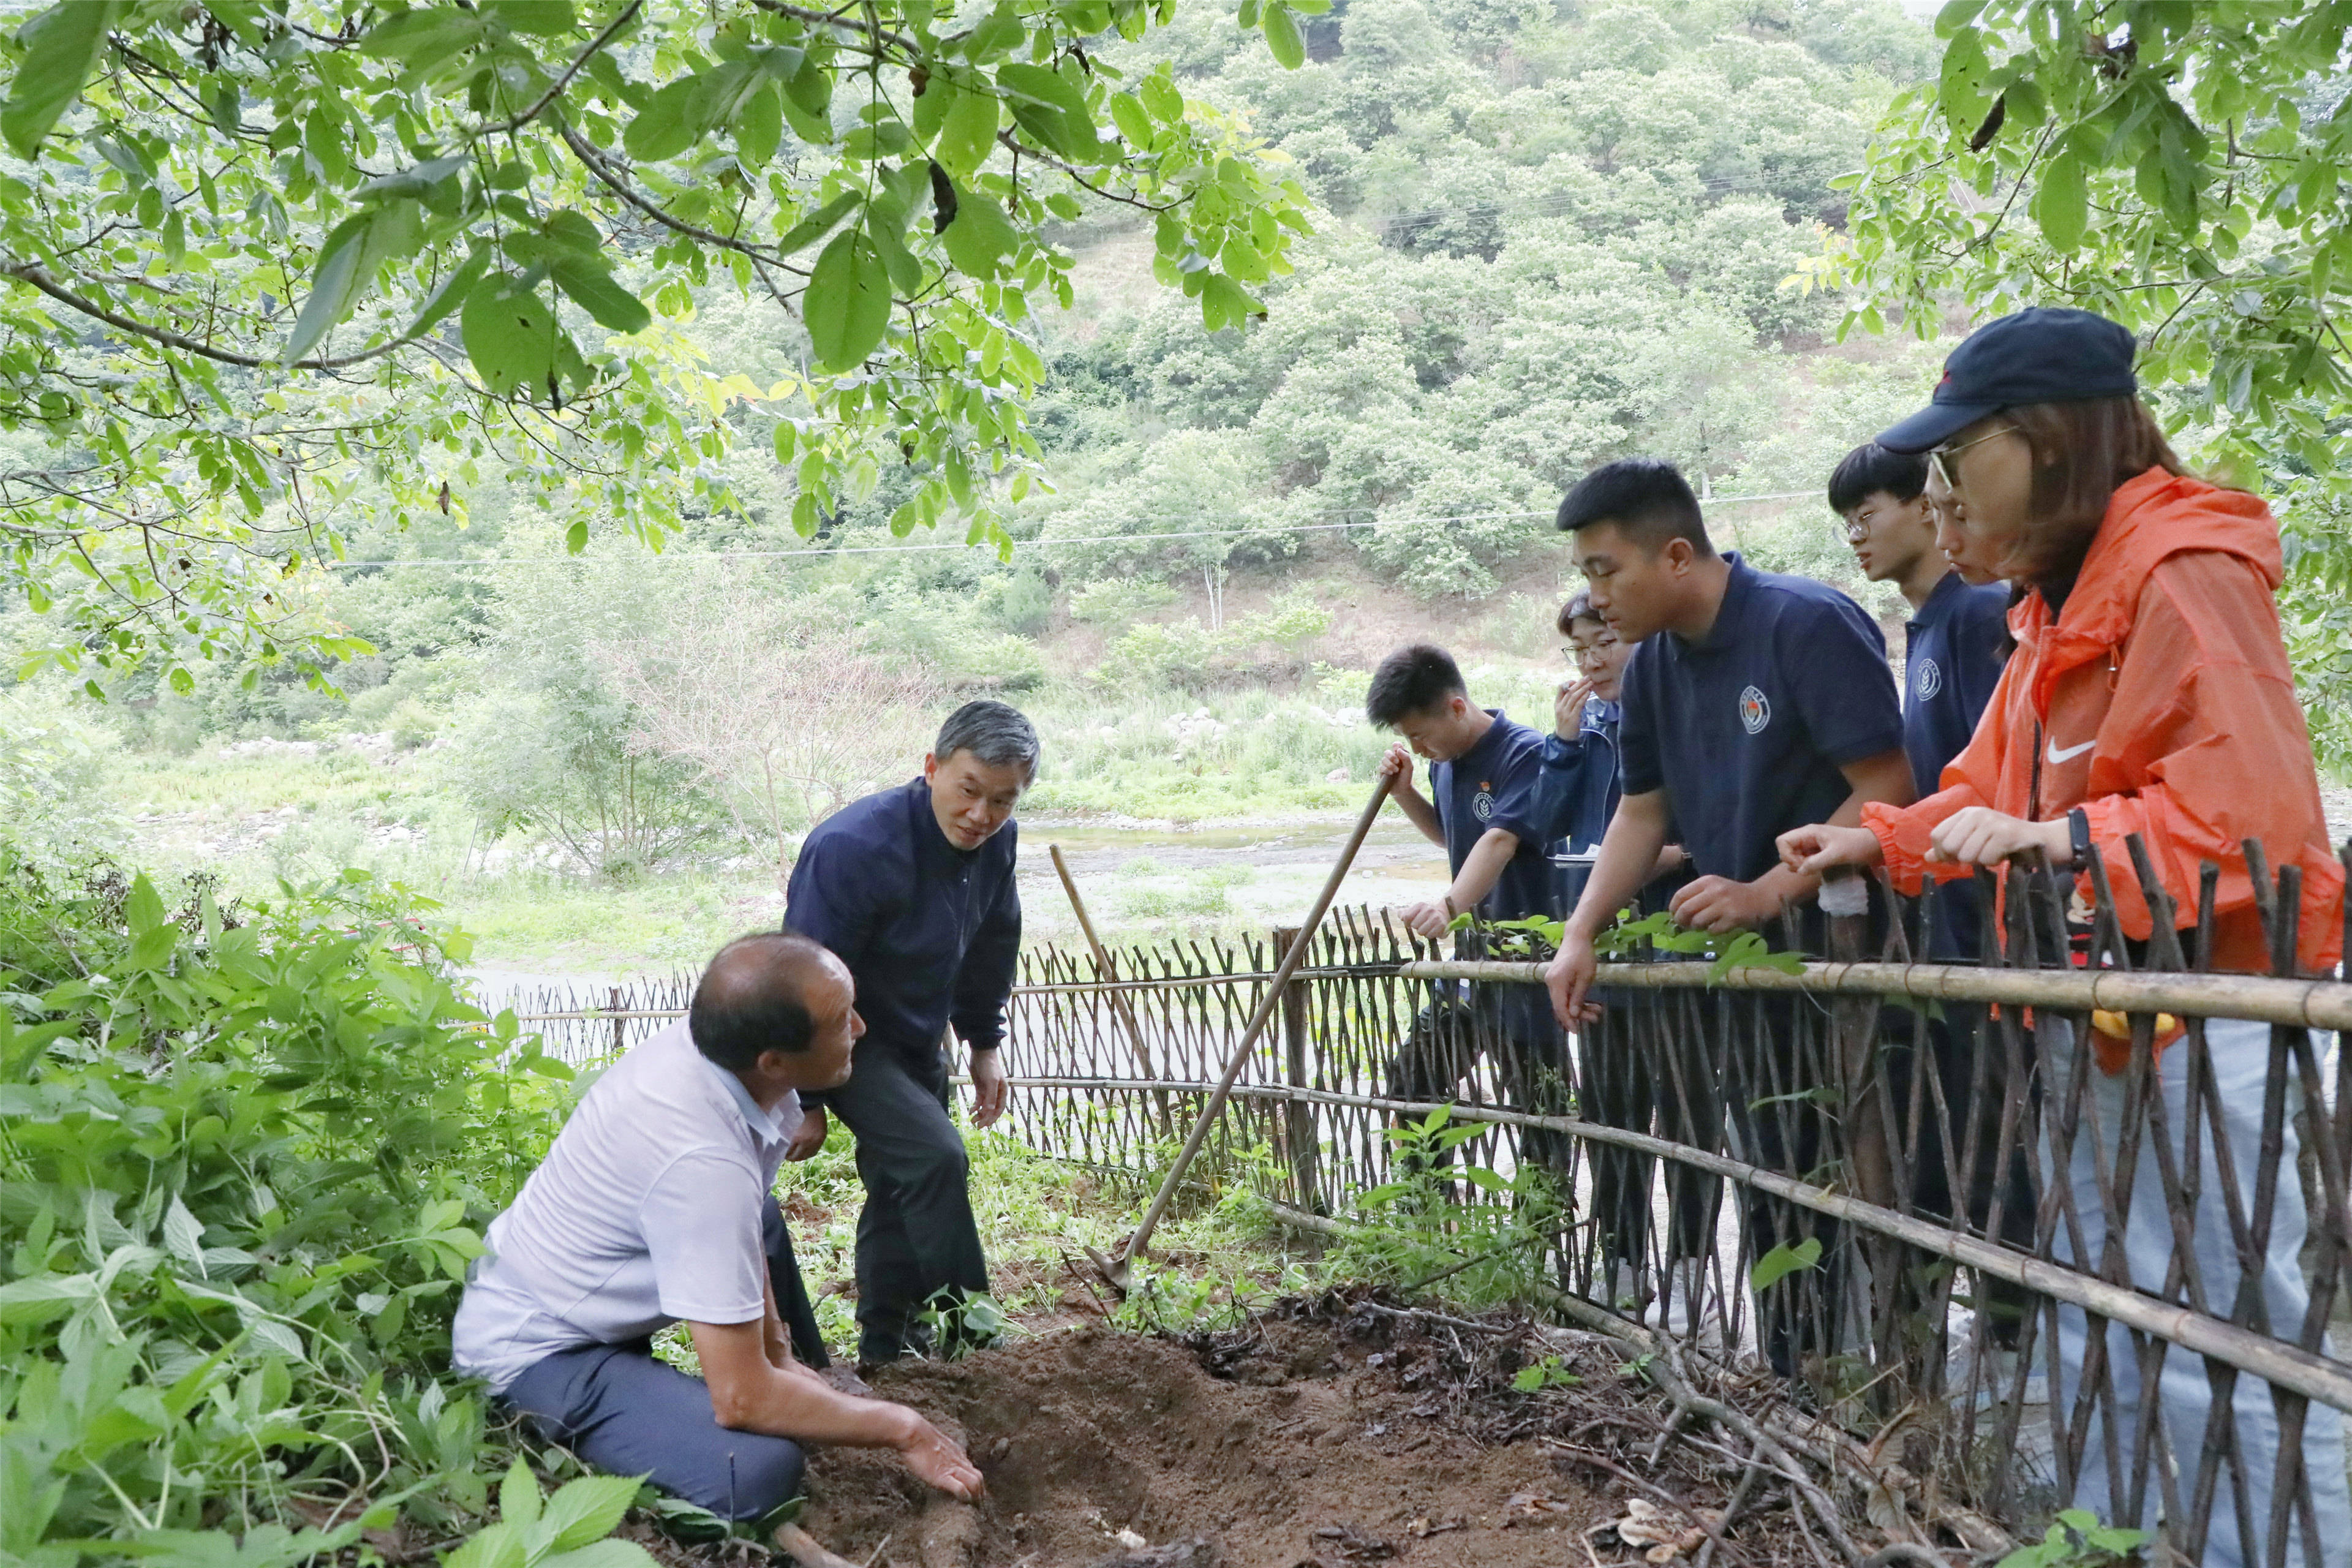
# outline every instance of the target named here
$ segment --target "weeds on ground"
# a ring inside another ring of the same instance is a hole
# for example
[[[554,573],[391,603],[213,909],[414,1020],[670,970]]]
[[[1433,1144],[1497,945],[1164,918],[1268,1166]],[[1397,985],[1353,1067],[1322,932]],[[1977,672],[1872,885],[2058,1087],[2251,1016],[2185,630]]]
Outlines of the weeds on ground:
[[[1450,1107],[1440,1107],[1421,1120],[1387,1130],[1398,1177],[1364,1194],[1357,1202],[1364,1224],[1349,1227],[1322,1262],[1332,1279],[1396,1284],[1409,1290],[1444,1281],[1448,1297],[1467,1306],[1528,1305],[1549,1292],[1549,1260],[1570,1215],[1549,1174],[1527,1163],[1509,1177],[1471,1160],[1476,1142],[1496,1131],[1483,1122],[1454,1122]]]

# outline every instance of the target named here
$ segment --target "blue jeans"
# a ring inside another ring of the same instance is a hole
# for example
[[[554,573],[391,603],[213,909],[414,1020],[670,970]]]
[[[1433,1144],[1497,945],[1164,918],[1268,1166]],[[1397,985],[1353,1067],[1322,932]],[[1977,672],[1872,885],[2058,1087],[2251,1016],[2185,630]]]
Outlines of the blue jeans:
[[[2157,1457],[2143,1488],[2139,1519],[2124,1520],[2146,1408],[2138,1353],[2126,1329],[2103,1324],[2106,1363],[2115,1393],[2112,1431],[2104,1394],[2095,1385],[2082,1465],[2072,1501],[2107,1521],[2153,1530],[2163,1497],[2163,1457]],[[2259,1376],[2240,1373],[2230,1401],[2236,1468],[2243,1474],[2252,1535],[2242,1531],[2230,1457],[2221,1462],[2201,1563],[2210,1568],[2267,1563],[2271,1516],[2282,1434],[2272,1390]],[[2063,1172],[2081,1241],[2062,1207],[2053,1242],[2057,1261],[2098,1272],[2108,1236],[2100,1176],[2112,1173],[2131,1088],[2130,1072],[2109,1077],[2091,1063],[2074,1141]],[[2268,1025],[2216,1018],[2204,1031],[2242,1215],[2252,1222],[2271,1047]],[[2310,1298],[2297,1258],[2307,1231],[2293,1119],[2301,1093],[2290,1086],[2283,1149],[2260,1284],[2271,1334],[2291,1340],[2301,1334]],[[2170,1523],[2180,1550],[2206,1450],[2214,1392],[2203,1358],[2170,1346],[2160,1363],[2156,1401],[2183,1518]],[[2131,1285],[2165,1300],[2187,1301],[2185,1289],[2167,1288],[2176,1245],[2148,1118],[2143,1121],[2123,1223],[2123,1255]],[[2196,1197],[2189,1240],[2208,1312],[2231,1317],[2242,1278],[2209,1119],[2200,1115]],[[2352,1491],[2347,1491],[2342,1415],[2315,1401],[2307,1410],[2300,1450],[2320,1537],[2315,1562],[2352,1563]],[[2189,1042],[2183,1039],[2162,1051],[2156,1074],[2173,1161],[2183,1180]],[[2036,1031],[2048,1069],[2043,1121],[2054,1142],[2060,1105],[2072,1082],[2076,1047],[2069,1023],[2045,1015]],[[2059,1306],[2059,1417],[2072,1422],[2091,1338],[2084,1310]],[[2288,1564],[2312,1560],[2291,1502]]]

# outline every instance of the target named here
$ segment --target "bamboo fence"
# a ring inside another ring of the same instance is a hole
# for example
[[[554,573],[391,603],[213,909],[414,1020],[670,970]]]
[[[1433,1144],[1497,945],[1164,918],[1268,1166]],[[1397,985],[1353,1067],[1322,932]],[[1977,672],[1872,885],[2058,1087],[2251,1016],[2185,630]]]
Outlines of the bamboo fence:
[[[1785,910],[1771,944],[1808,954],[1801,972],[1648,959],[1603,965],[1603,1017],[1573,1040],[1551,1026],[1531,963],[1504,959],[1480,932],[1444,952],[1368,909],[1333,910],[1214,1127],[1196,1173],[1200,1194],[1246,1187],[1280,1219],[1324,1234],[1384,1219],[1361,1199],[1402,1179],[1425,1203],[1528,1205],[1527,1187],[1547,1186],[1562,1206],[1537,1263],[1570,1292],[1683,1333],[1695,1352],[1774,1365],[1841,1422],[1902,1436],[1910,1468],[1997,1519],[2032,1520],[2070,1501],[2157,1530],[2183,1561],[2352,1562],[2340,1413],[2352,1411],[2352,1205],[2351,984],[2294,973],[2300,868],[2271,869],[2249,846],[2274,974],[2207,973],[2220,883],[2209,866],[2193,912],[2158,898],[2153,938],[2126,941],[2102,866],[2078,905],[2071,879],[2018,867],[1981,876],[1981,962],[1916,962],[1931,938],[1921,907],[1874,886],[1866,915]],[[1025,952],[1008,1009],[1009,1137],[1148,1191],[1201,1110],[1291,933]],[[542,993],[523,1005],[554,1050],[580,1062],[611,1055],[685,1006],[688,975],[580,995]],[[1395,1129],[1442,1106],[1481,1131],[1449,1156],[1402,1158]],[[2112,1076],[2081,1043],[2102,1024],[2128,1030]],[[1497,1199],[1462,1178],[1472,1170],[1540,1176]],[[2135,843],[2138,886],[2155,882]]]

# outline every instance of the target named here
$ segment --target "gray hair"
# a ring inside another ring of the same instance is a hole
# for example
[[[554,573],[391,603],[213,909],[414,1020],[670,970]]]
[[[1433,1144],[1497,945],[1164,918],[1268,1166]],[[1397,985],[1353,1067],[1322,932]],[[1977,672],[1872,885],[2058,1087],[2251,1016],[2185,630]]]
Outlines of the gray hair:
[[[943,763],[960,751],[970,752],[979,763],[988,766],[1018,766],[1034,778],[1041,752],[1040,741],[1031,721],[1016,709],[999,700],[982,699],[967,702],[951,713],[941,727],[932,749],[933,757]]]

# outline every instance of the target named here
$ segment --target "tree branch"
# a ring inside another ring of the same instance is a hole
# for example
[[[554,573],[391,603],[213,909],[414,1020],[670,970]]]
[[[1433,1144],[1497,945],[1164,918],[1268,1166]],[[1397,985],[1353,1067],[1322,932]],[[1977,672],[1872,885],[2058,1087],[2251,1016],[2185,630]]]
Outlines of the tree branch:
[[[330,371],[365,363],[389,354],[415,340],[405,336],[352,355],[297,361],[289,364],[219,349],[176,332],[127,317],[66,289],[36,264],[10,262],[0,265],[0,275],[16,278],[82,314],[137,335],[215,362],[251,369],[276,368]]]
[[[614,38],[615,35],[641,11],[643,0],[633,0],[582,51],[536,101],[516,117],[501,123],[482,126],[467,133],[469,139],[511,132],[530,123],[559,98],[580,70]]]
[[[613,172],[610,159],[568,123],[561,128],[561,138],[596,179],[632,207],[670,230],[718,247],[744,254],[757,263],[770,265],[804,278],[809,276],[808,270],[791,265],[772,251],[691,225],[670,215],[641,195]]]

